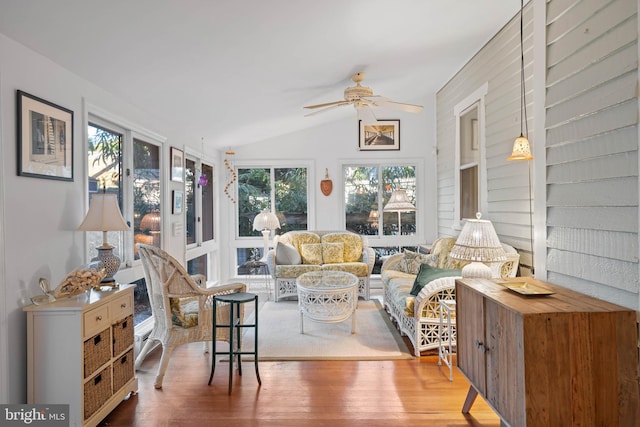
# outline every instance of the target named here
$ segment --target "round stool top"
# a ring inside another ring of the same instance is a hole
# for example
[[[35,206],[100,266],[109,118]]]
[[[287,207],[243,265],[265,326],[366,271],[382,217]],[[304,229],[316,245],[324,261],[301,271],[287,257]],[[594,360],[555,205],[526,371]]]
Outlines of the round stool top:
[[[214,298],[217,301],[231,303],[243,303],[248,302],[253,300],[257,300],[257,295],[252,293],[240,292],[238,293],[234,293],[222,295],[215,295]]]

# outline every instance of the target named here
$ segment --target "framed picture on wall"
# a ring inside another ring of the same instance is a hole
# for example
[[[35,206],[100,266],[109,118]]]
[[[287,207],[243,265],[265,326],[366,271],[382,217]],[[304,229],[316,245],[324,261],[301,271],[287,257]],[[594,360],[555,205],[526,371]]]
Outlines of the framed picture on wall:
[[[173,190],[172,193],[172,214],[182,214],[183,208],[184,196],[184,192],[179,190]]]
[[[24,176],[69,181],[73,181],[73,111],[19,90],[17,94],[17,172],[19,176]]]
[[[171,147],[170,152],[170,161],[171,181],[180,182],[184,182],[184,152],[174,147]]]
[[[400,120],[382,120],[378,121],[374,124],[364,124],[360,119],[359,124],[359,151],[379,151],[400,150]]]

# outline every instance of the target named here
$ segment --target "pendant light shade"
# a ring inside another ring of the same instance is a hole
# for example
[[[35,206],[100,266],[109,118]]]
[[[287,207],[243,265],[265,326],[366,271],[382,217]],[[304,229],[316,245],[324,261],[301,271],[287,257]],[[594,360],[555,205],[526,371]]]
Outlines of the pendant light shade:
[[[523,18],[524,0],[521,0],[520,19],[520,76],[521,80],[520,95],[520,122],[521,132],[520,136],[515,139],[512,151],[512,155],[506,160],[533,160],[528,135],[526,104],[526,94],[524,70],[523,28]]]
[[[521,134],[518,138],[515,139],[513,147],[512,154],[507,160],[533,160],[530,145],[528,140],[525,136]]]

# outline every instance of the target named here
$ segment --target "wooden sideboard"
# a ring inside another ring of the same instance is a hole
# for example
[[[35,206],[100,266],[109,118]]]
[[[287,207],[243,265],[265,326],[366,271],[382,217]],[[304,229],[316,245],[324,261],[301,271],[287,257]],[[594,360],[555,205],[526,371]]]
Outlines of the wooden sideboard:
[[[27,402],[33,404],[69,404],[69,426],[95,426],[129,394],[137,391],[137,380],[134,373],[134,350],[133,291],[136,285],[122,285],[114,290],[101,292],[94,291],[39,306],[31,305],[23,308],[27,315]]]
[[[499,415],[503,423],[513,426],[565,426],[578,425],[637,426],[640,418],[638,371],[638,334],[635,311],[532,278],[515,278],[509,282],[523,282],[546,289],[555,293],[543,296],[523,296],[505,287],[504,281],[481,279],[456,279],[457,325],[457,365],[472,385],[462,410],[467,414],[479,393]]]

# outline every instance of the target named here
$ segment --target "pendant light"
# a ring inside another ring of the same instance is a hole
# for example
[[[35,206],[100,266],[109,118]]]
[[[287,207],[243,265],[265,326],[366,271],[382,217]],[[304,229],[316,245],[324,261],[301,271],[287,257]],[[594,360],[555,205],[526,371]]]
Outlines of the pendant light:
[[[526,95],[524,69],[523,36],[523,8],[524,0],[521,0],[520,21],[520,75],[521,79],[520,102],[521,117],[520,120],[521,133],[519,137],[515,139],[513,147],[512,154],[507,160],[533,160],[533,159],[528,138],[528,131],[526,107]]]

